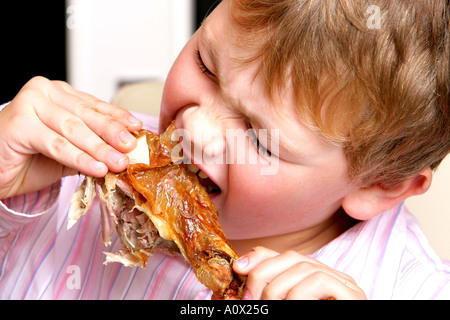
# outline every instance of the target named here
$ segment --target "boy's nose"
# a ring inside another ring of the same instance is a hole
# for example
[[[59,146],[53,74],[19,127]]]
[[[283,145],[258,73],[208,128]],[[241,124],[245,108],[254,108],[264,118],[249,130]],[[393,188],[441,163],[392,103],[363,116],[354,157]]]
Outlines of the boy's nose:
[[[183,142],[183,148],[185,152],[192,153],[188,156],[196,163],[224,163],[225,159],[224,159],[226,147],[225,136],[225,129],[220,121],[211,111],[201,107],[195,106],[185,108],[181,117],[183,129],[188,131],[184,133]],[[190,144],[189,148],[187,144]]]

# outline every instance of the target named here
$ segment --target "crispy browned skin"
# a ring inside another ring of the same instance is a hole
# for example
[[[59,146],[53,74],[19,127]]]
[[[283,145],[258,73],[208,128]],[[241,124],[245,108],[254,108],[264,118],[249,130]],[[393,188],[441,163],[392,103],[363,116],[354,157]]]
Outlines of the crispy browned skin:
[[[206,191],[200,184],[196,175],[190,172],[183,163],[177,164],[172,162],[171,152],[179,141],[171,138],[174,128],[172,123],[165,133],[160,136],[146,131],[140,134],[147,134],[150,153],[150,165],[140,164],[130,165],[126,173],[126,179],[134,188],[136,202],[140,207],[144,207],[149,217],[158,229],[162,238],[174,241],[185,258],[191,264],[199,281],[211,289],[218,298],[241,297],[245,280],[235,275],[232,269],[232,264],[238,257],[229,244],[218,221],[218,214]]]

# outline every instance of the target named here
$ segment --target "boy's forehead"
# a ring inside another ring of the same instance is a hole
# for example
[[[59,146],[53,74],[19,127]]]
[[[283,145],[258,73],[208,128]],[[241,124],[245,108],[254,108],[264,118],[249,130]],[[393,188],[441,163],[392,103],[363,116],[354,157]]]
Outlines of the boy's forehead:
[[[199,46],[199,50],[204,50],[207,54],[201,57],[212,63],[211,67],[216,77],[217,82],[222,85],[222,89],[226,87],[230,89],[236,82],[236,77],[245,82],[250,81],[254,78],[254,74],[259,67],[259,64],[256,60],[255,63],[247,63],[244,61],[248,60],[249,52],[248,48],[237,40],[243,34],[235,25],[229,11],[230,7],[226,5],[228,2],[222,2],[216,8],[204,21],[198,31]]]
[[[209,16],[205,18],[199,30],[199,34],[201,38],[207,46],[214,50],[218,40],[222,44],[221,48],[222,50],[226,49],[228,51],[230,48],[236,54],[236,58],[242,58],[249,54],[249,48],[245,46],[242,40],[247,39],[252,35],[248,35],[237,26],[236,22],[233,20],[231,12],[231,1],[227,0],[224,0],[217,6]]]

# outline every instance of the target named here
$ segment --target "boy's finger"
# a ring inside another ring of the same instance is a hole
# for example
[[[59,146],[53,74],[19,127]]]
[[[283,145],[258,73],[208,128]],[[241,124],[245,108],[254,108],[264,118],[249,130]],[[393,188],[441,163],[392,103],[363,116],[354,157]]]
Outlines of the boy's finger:
[[[62,82],[58,84],[57,88],[52,91],[52,100],[63,107],[81,117],[82,117],[86,108],[93,110],[99,115],[105,116],[109,115],[123,125],[130,131],[136,131],[142,129],[142,122],[135,117],[128,111],[122,108],[113,105],[99,99],[87,93],[75,89],[66,83]]]
[[[350,286],[345,282],[343,282],[329,274],[325,272],[316,272],[305,278],[290,289],[287,293],[285,299],[290,300],[312,300],[310,299],[319,300],[365,300],[366,296],[362,290],[358,290]]]
[[[57,160],[62,163],[62,161],[71,161],[64,159],[71,154],[60,153],[60,149],[68,149],[70,144],[77,149],[83,151],[99,162],[105,163],[111,171],[117,172],[123,170],[128,163],[128,157],[115,149],[104,141],[85,124],[82,120],[71,113],[54,105],[55,114],[50,114],[43,110],[39,113],[39,104],[35,107],[38,112],[38,116],[42,122],[58,135],[52,135],[53,139],[47,142],[47,150],[53,159]],[[122,126],[119,130],[125,130]],[[111,132],[115,128],[110,128]],[[118,126],[118,123],[112,124]]]
[[[279,253],[263,247],[256,247],[233,263],[233,270],[239,274],[247,275],[246,290],[244,295],[244,299],[260,299],[263,289],[273,278],[273,271],[267,261],[280,255]]]
[[[124,110],[116,112],[116,117],[110,114],[101,110],[100,106],[101,102],[95,105],[77,96],[71,95],[66,95],[65,99],[66,107],[61,108],[81,119],[89,128],[109,144],[121,152],[130,152],[136,145],[136,140],[130,133],[130,126],[124,125],[125,122],[129,113]],[[70,104],[71,109],[67,109]],[[140,126],[136,126],[137,129]]]
[[[329,273],[327,269],[323,266],[306,261],[302,261],[293,265],[274,277],[263,290],[261,295],[261,299],[266,299],[275,300],[286,299],[290,294],[293,299],[293,293],[297,290],[299,286],[303,287],[306,283],[310,283],[304,280],[311,277],[320,281],[325,278],[331,278],[336,279],[333,275]],[[323,299],[323,297],[319,297],[316,295],[304,295],[303,298],[310,299]],[[324,291],[323,294],[327,298],[331,296]]]
[[[268,259],[279,255],[279,253],[269,249],[262,247],[255,247],[248,253],[242,256],[237,260],[233,264],[233,268],[235,272],[245,275],[249,273],[251,270],[262,262]]]
[[[39,135],[33,138],[31,145],[36,151],[50,158],[54,159],[65,166],[78,171],[84,174],[99,177],[105,176],[109,169],[105,164],[95,159],[69,142],[68,140],[47,127],[43,125],[39,128]]]

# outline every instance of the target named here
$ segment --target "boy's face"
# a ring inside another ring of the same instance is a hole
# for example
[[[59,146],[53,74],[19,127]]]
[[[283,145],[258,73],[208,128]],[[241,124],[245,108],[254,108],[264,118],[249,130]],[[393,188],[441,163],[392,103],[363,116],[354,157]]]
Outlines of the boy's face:
[[[229,239],[249,239],[281,235],[325,224],[341,206],[342,199],[353,186],[348,183],[346,161],[341,147],[325,142],[320,135],[308,129],[298,120],[293,103],[292,88],[287,89],[280,104],[274,105],[268,98],[260,75],[255,76],[258,61],[243,65],[234,58],[245,56],[246,50],[236,45],[237,30],[233,25],[228,9],[229,2],[225,0],[215,9],[186,45],[175,62],[167,79],[161,109],[161,128],[166,128],[170,121],[175,120],[176,128],[183,129],[182,136],[186,143],[187,131],[192,139],[190,147],[183,147],[186,155],[201,168],[220,189],[220,193],[210,194],[219,214],[221,224]],[[265,156],[250,139],[240,141],[241,147],[231,137],[247,131],[252,127],[258,134],[259,141],[273,153]],[[267,129],[270,138],[264,143],[264,132],[260,129]],[[238,156],[245,149],[246,162]],[[204,160],[199,164],[198,157],[200,150]],[[210,161],[212,155],[221,160]],[[200,63],[197,50],[201,58]]]

